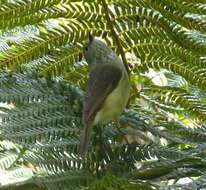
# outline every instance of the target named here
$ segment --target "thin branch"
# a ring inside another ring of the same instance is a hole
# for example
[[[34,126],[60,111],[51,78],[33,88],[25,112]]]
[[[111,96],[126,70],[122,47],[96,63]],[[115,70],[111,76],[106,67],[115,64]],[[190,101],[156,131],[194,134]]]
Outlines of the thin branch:
[[[105,14],[106,19],[108,22],[109,28],[110,26],[111,33],[114,38],[117,45],[118,50],[121,56],[123,62],[128,73],[129,73],[129,69],[126,58],[124,52],[124,51],[119,40],[118,36],[115,31],[113,27],[114,19],[111,18],[111,12],[108,7],[105,0],[101,0]]]

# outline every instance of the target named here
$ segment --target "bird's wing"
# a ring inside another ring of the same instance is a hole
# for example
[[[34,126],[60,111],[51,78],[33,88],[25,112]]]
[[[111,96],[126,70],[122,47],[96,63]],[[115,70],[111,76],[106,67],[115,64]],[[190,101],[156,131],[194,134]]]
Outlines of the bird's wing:
[[[122,74],[121,70],[119,68],[112,65],[106,65],[102,64],[104,65],[99,65],[93,68],[90,73],[88,84],[88,89],[86,94],[86,98],[83,113],[83,120],[86,125],[91,124],[96,114],[100,109],[108,95],[115,89],[119,82],[121,78]]]

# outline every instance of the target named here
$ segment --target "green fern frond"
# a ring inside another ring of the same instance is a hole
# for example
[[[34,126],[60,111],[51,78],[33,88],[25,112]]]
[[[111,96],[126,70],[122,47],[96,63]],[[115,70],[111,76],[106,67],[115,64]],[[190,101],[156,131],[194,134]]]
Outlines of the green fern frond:
[[[49,75],[56,76],[60,75],[65,71],[69,72],[71,69],[73,65],[73,64],[77,62],[79,57],[80,49],[73,47],[64,47],[66,48],[62,48],[59,50],[52,52],[50,56],[46,61],[49,64],[44,64],[38,69],[40,70],[39,73],[46,76]]]
[[[185,52],[178,47],[176,47],[171,44],[171,46],[160,45],[159,43],[155,44],[151,43],[139,43],[141,44],[135,46],[133,50],[136,55],[142,58],[142,62],[138,67],[137,65],[137,70],[144,72],[148,70],[149,68],[153,68],[159,70],[162,68],[164,68],[168,70],[173,72],[174,74],[178,74],[183,77],[190,83],[194,85],[198,85],[199,88],[205,89],[206,80],[205,79],[206,75],[205,74],[205,63],[193,55],[186,51]],[[156,47],[157,48],[159,49],[155,51]]]
[[[0,168],[1,170],[5,170],[9,168],[17,159],[18,158],[18,154],[14,152],[7,152],[3,153],[0,153]]]
[[[57,136],[65,136],[69,134],[73,134],[79,131],[77,127],[81,126],[81,122],[80,115],[78,118],[77,114],[81,114],[82,104],[82,96],[81,92],[73,87],[60,82],[51,84],[44,81],[46,80],[32,81],[28,81],[25,75],[18,75],[17,81],[10,84],[11,88],[4,97],[2,94],[2,101],[9,103],[12,102],[20,106],[6,111],[6,114],[2,114],[3,120],[2,126],[4,126],[4,134],[6,138],[12,138],[16,142],[22,143],[26,143],[30,144],[44,139],[45,135],[49,138],[52,136],[55,138]],[[15,133],[10,133],[10,130],[15,131]],[[49,85],[56,86],[54,89]],[[25,80],[23,84],[21,80]],[[59,106],[63,104],[66,106]],[[66,92],[67,96],[64,96]]]
[[[153,86],[153,87],[143,90],[143,93],[152,93],[152,96],[158,100],[163,102],[167,104],[168,103],[173,103],[177,106],[178,105],[186,110],[197,118],[203,121],[206,119],[206,115],[205,105],[199,101],[196,97],[189,94],[185,91],[181,89],[177,88],[167,87],[161,87]]]
[[[10,186],[16,186],[20,185],[19,182],[23,184],[31,182],[33,180],[31,180],[33,176],[33,172],[30,168],[23,166],[16,166],[18,167],[13,167],[13,168],[4,172],[4,173],[5,174],[1,173],[2,178],[7,179],[8,181],[6,184],[5,181],[1,184],[1,188],[4,189],[10,188]]]
[[[162,125],[169,131],[176,134],[176,136],[178,136],[183,140],[184,140],[197,143],[204,143],[206,138],[206,133],[204,128],[200,129],[202,128],[197,128],[193,129],[189,128],[186,126],[182,125],[178,125],[172,122],[171,124],[169,123],[168,125],[167,123],[163,124]]]
[[[200,20],[201,19],[196,18],[190,19],[186,17],[185,13],[181,13],[182,10],[171,10],[171,8],[167,5],[169,4],[162,4],[162,1],[151,1],[150,3],[153,8],[161,13],[164,17],[164,18],[168,18],[167,19],[177,23],[178,24],[189,29],[194,29],[203,32],[205,32],[205,23]],[[187,9],[189,8],[184,8]],[[184,6],[183,4],[182,6]]]
[[[17,149],[17,146],[13,143],[11,141],[3,140],[4,141],[0,141],[0,152],[9,151],[9,150],[13,150]]]
[[[20,45],[22,46],[15,50],[12,50],[1,56],[1,67],[10,67],[27,62],[33,59],[43,55],[49,52],[52,48],[57,47],[66,43],[68,39],[68,35],[66,31],[62,30],[61,34],[58,30],[54,30],[49,32],[49,34],[42,33],[39,37],[37,37],[29,42],[25,42],[25,43]],[[38,50],[42,49],[41,50],[41,51]]]
[[[201,175],[202,173],[196,169],[186,168],[177,168],[179,169],[175,169],[171,172],[170,173],[163,176],[161,176],[157,179],[155,180],[156,182],[157,183],[161,181],[168,181],[172,179],[176,179],[178,181],[180,179],[188,177],[195,177]],[[163,186],[162,189],[166,188],[164,189],[166,190],[168,186],[166,187]],[[175,185],[173,186],[176,190],[178,186],[178,185],[176,187]],[[181,187],[179,188],[183,189],[182,185],[179,185]],[[170,186],[171,188],[173,187],[171,186]]]
[[[99,3],[93,2],[71,2],[69,1],[62,5],[66,10],[67,13],[65,17],[68,18],[75,18],[81,21],[81,20],[90,21],[100,21],[104,19],[103,14],[102,8]]]
[[[191,1],[189,2],[183,1],[185,2],[183,2],[179,0],[175,1],[168,0],[164,1],[161,1],[162,4],[165,5],[174,11],[175,10],[176,10],[186,13],[190,13],[188,12],[195,14],[205,15],[206,11],[204,7],[202,6],[200,1],[196,2]]]
[[[132,28],[128,28],[128,30],[125,30],[121,33],[120,31],[119,36],[125,39],[122,41],[125,41],[131,44],[134,43],[134,44],[139,42],[148,40],[152,41],[154,39],[161,41],[160,40],[164,39],[164,41],[170,41],[169,37],[168,36],[165,32],[165,31],[160,28],[153,26],[155,27],[153,27],[149,26],[151,27],[146,27]]]
[[[86,89],[86,81],[88,80],[87,77],[88,71],[88,67],[86,66],[77,66],[73,68],[70,68],[70,72],[69,70],[68,73],[66,73],[64,77],[67,82],[68,80],[68,84],[69,83],[73,82],[74,83],[80,87],[82,88],[80,89]]]
[[[41,168],[42,170],[51,175],[54,174],[62,174],[65,172],[63,171],[76,170],[81,170],[82,166],[81,160],[75,155],[71,155],[67,153],[64,151],[55,151],[53,148],[53,151],[48,151],[44,150],[44,152],[34,152],[33,154],[26,158],[26,160],[30,162],[35,166],[37,166]]]
[[[13,50],[6,52],[2,55],[1,54],[0,66],[3,67],[12,68],[16,67],[20,64],[27,62],[44,55],[54,50],[58,47],[64,45],[70,41],[71,43],[75,43],[77,41],[81,41],[86,39],[90,30],[93,28],[92,23],[89,24],[85,22],[79,23],[80,22],[71,19],[68,25],[62,25],[58,27],[60,28],[55,28],[45,33],[42,33],[38,36],[27,42],[21,44],[21,46]],[[94,35],[99,33],[100,31],[100,34],[104,32],[104,29],[98,30],[99,29],[94,29],[93,31]],[[88,30],[85,30],[85,27],[88,27]],[[103,23],[99,23],[100,25],[104,24]],[[76,31],[76,33],[73,32]]]
[[[97,181],[90,185],[91,186],[87,189],[90,190],[102,190],[106,189],[111,190],[123,190],[127,189],[128,190],[133,190],[137,189],[142,190],[153,190],[157,189],[156,187],[143,182],[135,182],[131,183],[126,180],[123,178],[118,178],[110,174],[105,175],[102,179]]]
[[[206,44],[204,15],[206,14],[205,0],[154,0],[93,0],[72,0],[59,0],[45,1],[41,0],[21,1],[3,1],[0,6],[0,26],[1,30],[0,43],[0,66],[2,70],[0,74],[0,103],[5,102],[0,108],[1,124],[1,139],[7,139],[15,143],[4,145],[0,140],[0,166],[6,175],[19,177],[20,182],[11,182],[12,187],[21,184],[36,183],[50,189],[102,189],[106,188],[117,189],[165,189],[166,183],[175,182],[167,187],[183,189],[185,185],[178,184],[178,180],[187,177],[192,179],[190,186],[195,185],[199,188],[204,187],[205,171],[205,129],[206,107],[205,103],[206,69],[205,60]],[[81,121],[84,95],[82,91],[86,87],[88,68],[85,62],[78,62],[78,56],[89,33],[95,36],[101,36],[112,49],[120,55],[124,63],[130,62],[131,70],[131,99],[128,108],[121,117],[120,121],[121,129],[117,128],[116,123],[107,123],[103,128],[94,127],[88,153],[85,157],[79,157],[78,150],[80,136],[83,125]],[[163,78],[165,86],[155,86],[151,83],[157,83],[147,71],[153,70],[159,80]],[[22,73],[15,74],[14,70]]]
[[[35,36],[39,34],[39,29],[37,27],[30,25],[28,26],[22,27],[18,27],[14,29],[4,32],[1,38],[9,45],[9,48],[8,51],[11,47],[11,49],[15,46],[31,39]]]
[[[192,1],[188,0],[184,0],[186,4],[187,3],[191,3],[200,4],[205,4],[205,0],[190,0]],[[181,0],[177,0],[177,2],[183,2]]]
[[[195,177],[202,174],[201,170],[198,170],[201,166],[204,167],[204,160],[201,164],[201,159],[197,158],[196,160],[190,159],[189,157],[187,158],[176,162],[170,163],[166,161],[164,165],[164,160],[162,160],[158,163],[157,161],[157,165],[153,164],[153,162],[147,163],[147,167],[142,169],[136,170],[134,171],[133,176],[134,178],[132,179],[152,179],[156,181],[161,180],[161,181],[165,180],[176,179],[182,178],[186,176]],[[182,172],[182,173],[180,172],[181,170]]]
[[[36,184],[41,184],[42,186],[46,186],[48,189],[53,190],[59,189],[66,190],[78,190],[89,185],[94,179],[94,178],[92,175],[92,174],[85,170],[69,170],[71,171],[62,172],[61,174],[55,173],[57,174],[52,174],[44,176],[37,175],[34,177],[33,178],[33,182],[38,183]],[[64,181],[64,183],[61,182]]]
[[[163,138],[167,139],[169,142],[185,144],[186,143],[188,144],[192,144],[192,142],[188,140],[187,142],[186,139],[182,139],[175,134],[172,134],[172,132],[163,131],[158,128],[158,126],[153,126],[152,122],[148,119],[144,118],[140,118],[143,116],[138,116],[134,113],[127,113],[126,116],[122,116],[122,121],[126,123],[134,129],[138,129],[138,130],[150,132],[152,134],[156,137]],[[162,126],[162,124],[159,124],[159,126]],[[151,141],[153,141],[152,139]],[[145,121],[146,120],[148,121]],[[114,137],[114,134],[113,135]]]
[[[32,144],[38,141],[40,142],[45,140],[46,139],[48,140],[52,138],[56,138],[57,136],[61,136],[61,137],[69,135],[73,135],[75,133],[80,131],[77,128],[73,123],[80,123],[80,118],[76,118],[69,116],[61,116],[61,114],[54,114],[50,116],[53,118],[48,118],[50,117],[46,116],[36,119],[32,118],[18,120],[12,123],[10,123],[4,124],[4,130],[5,130],[4,134],[4,138],[12,139],[14,143],[15,142],[26,145]],[[15,133],[11,134],[10,131],[15,131]],[[68,123],[66,124],[55,124],[57,123]]]
[[[49,19],[53,19],[61,17],[65,17],[67,14],[67,12],[63,9],[53,6],[55,7],[45,8],[36,12],[32,14],[28,14],[24,16],[20,17],[9,18],[5,20],[7,21],[1,20],[0,23],[0,28],[7,29],[11,29],[17,26],[25,26],[29,24],[37,24],[41,22]]]
[[[148,22],[163,29],[167,34],[170,39],[174,41],[179,45],[192,51],[197,50],[197,52],[203,54],[203,53],[206,48],[204,44],[198,44],[198,46],[197,47],[197,42],[189,38],[182,29],[181,27],[176,24],[172,23],[171,23],[167,20],[159,13],[153,9],[149,9],[141,6],[139,7],[132,8],[128,8],[127,3],[123,6],[115,9],[116,10],[117,18],[116,17],[117,22],[121,23],[121,20],[127,18],[128,16],[129,20],[139,20],[139,24],[144,21],[144,22]],[[138,25],[134,25],[134,29],[138,27]],[[128,27],[130,22],[126,22]],[[123,30],[121,29],[117,31],[119,31]],[[124,13],[126,14],[122,14],[122,12]],[[146,26],[148,25],[150,24],[146,24]]]
[[[7,3],[1,4],[0,9],[1,10],[0,15],[0,19],[2,20],[10,18],[14,17],[13,18],[24,15],[25,13],[26,12],[32,13],[37,11],[40,10],[40,9],[48,6],[48,7],[59,3],[62,0],[57,0],[45,1],[41,0],[33,1],[28,1],[25,0],[21,1],[16,1],[11,3]]]

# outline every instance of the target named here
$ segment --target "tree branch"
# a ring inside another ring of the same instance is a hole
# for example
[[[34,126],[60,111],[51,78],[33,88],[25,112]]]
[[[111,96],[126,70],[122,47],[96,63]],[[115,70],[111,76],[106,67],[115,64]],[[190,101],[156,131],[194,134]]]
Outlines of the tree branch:
[[[117,46],[118,51],[120,54],[123,62],[128,73],[129,75],[129,69],[125,55],[124,51],[119,40],[118,36],[115,31],[113,27],[113,25],[114,19],[111,19],[111,11],[109,9],[105,0],[101,0],[105,14],[106,19],[108,22],[111,32],[112,36],[113,36]]]

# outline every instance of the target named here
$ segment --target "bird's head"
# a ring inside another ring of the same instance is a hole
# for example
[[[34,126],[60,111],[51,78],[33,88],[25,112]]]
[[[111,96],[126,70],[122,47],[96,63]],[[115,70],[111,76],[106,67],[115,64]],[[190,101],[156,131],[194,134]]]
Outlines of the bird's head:
[[[83,49],[83,53],[86,60],[89,65],[98,64],[96,63],[101,64],[102,62],[109,53],[111,53],[112,50],[110,48],[109,49],[105,43],[99,40],[94,38],[93,36],[89,34],[89,38],[88,40],[85,44]]]

